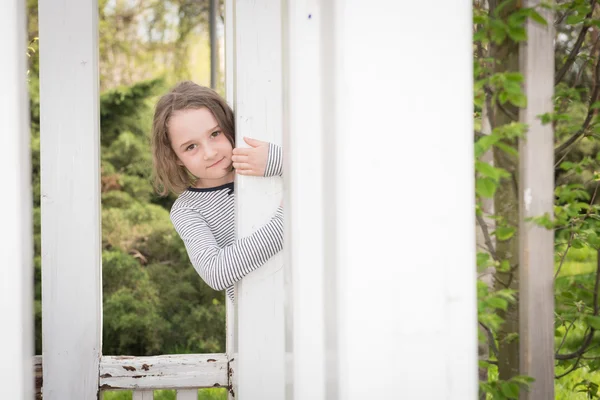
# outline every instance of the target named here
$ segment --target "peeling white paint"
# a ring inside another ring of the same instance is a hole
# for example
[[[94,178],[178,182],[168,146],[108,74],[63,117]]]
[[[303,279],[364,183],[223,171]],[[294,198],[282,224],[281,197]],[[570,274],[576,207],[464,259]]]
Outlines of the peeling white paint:
[[[533,199],[532,195],[532,191],[531,188],[526,188],[524,192],[524,202],[526,211],[528,212],[530,211],[530,207]]]

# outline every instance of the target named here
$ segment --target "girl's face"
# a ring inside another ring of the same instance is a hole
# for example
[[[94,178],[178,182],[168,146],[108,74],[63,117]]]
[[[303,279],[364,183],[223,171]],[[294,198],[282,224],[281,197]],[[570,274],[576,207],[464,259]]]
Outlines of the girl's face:
[[[211,111],[203,107],[198,109],[188,109],[174,112],[168,123],[168,133],[172,148],[178,159],[178,164],[183,166],[199,179],[194,186],[202,188],[219,186],[233,181],[232,158],[232,146],[228,139],[219,126],[217,121]]]

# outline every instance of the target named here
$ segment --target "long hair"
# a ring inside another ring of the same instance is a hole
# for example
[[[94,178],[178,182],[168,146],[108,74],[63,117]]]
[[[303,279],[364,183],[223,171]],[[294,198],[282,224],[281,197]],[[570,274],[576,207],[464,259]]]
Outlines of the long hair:
[[[166,196],[171,192],[179,194],[195,183],[196,178],[183,166],[178,164],[178,159],[172,148],[168,134],[169,121],[175,112],[181,110],[207,108],[214,116],[223,132],[234,148],[235,127],[233,111],[222,97],[212,89],[198,85],[190,81],[185,81],[178,84],[169,92],[161,97],[156,106],[154,114],[152,130],[153,178],[154,187],[159,195]]]

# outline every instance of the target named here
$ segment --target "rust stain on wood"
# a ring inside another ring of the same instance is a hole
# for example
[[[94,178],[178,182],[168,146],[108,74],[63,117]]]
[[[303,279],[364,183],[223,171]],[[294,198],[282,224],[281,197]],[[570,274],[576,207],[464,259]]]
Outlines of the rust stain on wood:
[[[143,363],[142,368],[144,371],[148,371],[150,369],[151,365],[145,364],[144,365]]]
[[[108,373],[104,373],[106,374],[100,375],[100,378],[108,378],[112,377],[112,375]]]
[[[207,362],[215,362],[218,360],[214,359],[207,359]]]
[[[123,366],[124,369],[128,371],[136,371],[136,368],[132,366]]]
[[[145,375],[135,375],[133,376],[132,377],[132,378],[137,379],[142,378],[147,376]]]

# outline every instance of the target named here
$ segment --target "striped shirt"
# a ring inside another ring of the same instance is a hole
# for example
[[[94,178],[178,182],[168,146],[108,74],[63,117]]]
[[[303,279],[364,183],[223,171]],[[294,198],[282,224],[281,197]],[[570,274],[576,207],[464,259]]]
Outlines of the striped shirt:
[[[189,188],[180,195],[173,205],[170,212],[171,221],[185,245],[190,261],[203,280],[214,290],[226,290],[229,297],[234,300],[234,283],[240,280],[249,273],[266,263],[268,259],[280,251],[283,246],[283,208],[279,206],[273,217],[263,226],[247,237],[236,239],[234,217],[234,183],[229,183],[218,187],[208,188]],[[282,175],[282,148],[276,145],[270,144],[265,176]]]

